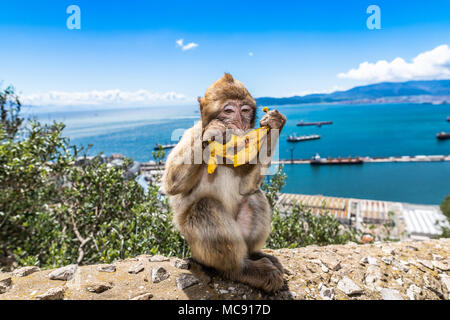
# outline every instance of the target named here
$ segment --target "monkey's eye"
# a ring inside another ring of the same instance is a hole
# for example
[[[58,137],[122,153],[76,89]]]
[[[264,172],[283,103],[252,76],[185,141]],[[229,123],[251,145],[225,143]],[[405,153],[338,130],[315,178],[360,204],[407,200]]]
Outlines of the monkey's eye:
[[[245,105],[241,107],[241,112],[247,113],[251,111],[251,108],[249,106]]]
[[[234,107],[230,105],[226,105],[224,108],[224,112],[228,114],[230,114],[234,112]]]

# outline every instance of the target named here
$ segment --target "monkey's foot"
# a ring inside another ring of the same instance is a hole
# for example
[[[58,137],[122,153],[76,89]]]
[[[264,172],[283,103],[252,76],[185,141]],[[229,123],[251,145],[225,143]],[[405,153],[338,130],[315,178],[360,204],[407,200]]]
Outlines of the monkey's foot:
[[[276,257],[268,254],[266,254],[260,251],[256,252],[254,252],[249,255],[249,258],[253,260],[258,260],[262,258],[266,258],[270,260],[276,268],[282,272],[282,273],[289,274],[289,273],[282,265]]]
[[[280,290],[284,287],[284,283],[283,274],[268,258],[264,257],[258,260],[248,260],[246,265],[241,275],[239,280],[261,289],[269,293],[273,293]]]

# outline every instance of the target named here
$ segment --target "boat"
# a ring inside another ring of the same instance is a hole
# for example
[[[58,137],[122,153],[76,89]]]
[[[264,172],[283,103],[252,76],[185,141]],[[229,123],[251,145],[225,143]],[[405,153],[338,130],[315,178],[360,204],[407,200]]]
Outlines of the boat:
[[[164,149],[170,149],[175,147],[177,145],[175,144],[171,144],[163,145],[156,143],[158,144],[155,144],[154,150],[160,150],[161,148]]]
[[[297,126],[313,126],[315,125],[319,127],[323,125],[330,125],[334,123],[331,121],[327,121],[309,122],[305,122],[302,120],[297,123]]]
[[[441,140],[450,139],[450,133],[442,132],[441,132],[437,134],[436,137],[437,139]]]
[[[298,142],[312,140],[320,139],[320,135],[312,135],[296,136],[295,132],[294,134],[289,136],[287,139],[288,142]]]
[[[448,116],[446,120],[448,122],[450,122],[450,116]]]
[[[345,158],[337,157],[339,158],[333,158],[329,157],[328,159],[324,158],[321,158],[319,154],[316,154],[310,162],[310,165],[335,165],[356,164],[363,164],[363,160],[358,157],[352,158],[351,157]]]

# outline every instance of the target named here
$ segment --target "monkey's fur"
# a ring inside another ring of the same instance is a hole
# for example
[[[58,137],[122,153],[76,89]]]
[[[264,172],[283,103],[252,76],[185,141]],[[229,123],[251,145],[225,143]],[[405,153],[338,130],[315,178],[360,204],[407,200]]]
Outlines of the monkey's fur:
[[[250,107],[252,112],[248,111],[242,116],[239,129],[249,130],[255,126],[256,103],[242,83],[236,80],[228,73],[208,88],[204,97],[199,98],[202,119],[186,131],[177,145],[168,156],[163,177],[163,190],[169,197],[171,206],[174,211],[174,223],[190,245],[193,258],[206,266],[215,268],[226,278],[246,283],[271,293],[284,287],[283,268],[276,258],[260,251],[269,235],[271,211],[268,201],[260,187],[263,176],[260,169],[267,168],[268,164],[248,164],[237,167],[225,164],[219,165],[214,174],[207,174],[207,164],[196,161],[194,165],[194,152],[202,152],[202,141],[207,141],[212,136],[220,135],[224,129],[233,127],[233,119],[221,118],[221,111],[229,101],[239,110],[240,106]],[[280,130],[287,119],[274,109],[261,119],[260,124]]]

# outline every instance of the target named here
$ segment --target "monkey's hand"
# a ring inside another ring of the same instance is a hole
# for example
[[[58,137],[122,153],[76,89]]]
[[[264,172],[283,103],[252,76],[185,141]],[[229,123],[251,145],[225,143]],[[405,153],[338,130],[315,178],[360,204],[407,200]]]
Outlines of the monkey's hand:
[[[221,121],[217,120],[212,120],[206,127],[203,134],[202,139],[203,145],[205,146],[210,141],[217,141],[220,143],[224,143],[226,142],[225,137],[226,139],[226,127]]]
[[[281,130],[286,122],[286,117],[278,111],[276,110],[272,110],[268,112],[267,112],[264,116],[260,121],[260,125],[261,127],[266,126],[270,128],[271,129],[277,129],[281,131]]]

